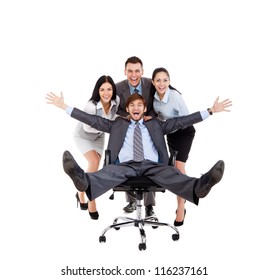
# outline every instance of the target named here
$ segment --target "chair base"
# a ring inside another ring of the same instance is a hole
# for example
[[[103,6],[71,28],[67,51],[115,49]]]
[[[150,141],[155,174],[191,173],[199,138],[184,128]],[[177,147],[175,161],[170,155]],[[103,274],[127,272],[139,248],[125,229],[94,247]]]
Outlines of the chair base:
[[[140,233],[141,241],[138,246],[139,250],[146,250],[146,235],[145,231],[144,226],[152,226],[154,229],[159,227],[160,226],[165,226],[169,227],[175,231],[175,232],[172,236],[173,241],[175,241],[179,240],[180,236],[178,229],[174,226],[171,225],[167,223],[159,222],[156,216],[151,216],[143,218],[142,217],[141,212],[142,214],[142,209],[141,200],[137,200],[136,218],[132,218],[124,216],[121,216],[114,219],[113,224],[104,229],[102,233],[99,238],[99,242],[101,243],[105,243],[106,241],[106,237],[105,235],[108,230],[113,229],[118,230],[122,227],[130,226],[134,226],[138,228]]]

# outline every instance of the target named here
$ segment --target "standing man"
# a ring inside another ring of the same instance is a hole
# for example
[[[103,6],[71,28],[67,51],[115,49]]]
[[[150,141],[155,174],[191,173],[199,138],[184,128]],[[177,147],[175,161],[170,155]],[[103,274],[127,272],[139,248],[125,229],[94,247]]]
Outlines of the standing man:
[[[127,79],[117,83],[116,84],[117,95],[120,97],[120,104],[118,108],[117,114],[127,118],[129,114],[126,110],[126,106],[128,98],[134,93],[139,93],[146,100],[147,106],[147,111],[145,114],[144,119],[147,120],[152,117],[156,116],[156,115],[153,109],[153,97],[150,93],[151,83],[151,78],[142,77],[144,72],[143,68],[143,64],[140,58],[133,56],[126,59],[124,73],[126,75]],[[155,192],[149,192],[144,195],[145,215],[147,216],[145,217],[154,215],[153,205],[155,207]],[[135,195],[133,192],[126,192],[126,201],[129,203],[123,209],[124,211],[129,213],[133,212],[136,208]]]

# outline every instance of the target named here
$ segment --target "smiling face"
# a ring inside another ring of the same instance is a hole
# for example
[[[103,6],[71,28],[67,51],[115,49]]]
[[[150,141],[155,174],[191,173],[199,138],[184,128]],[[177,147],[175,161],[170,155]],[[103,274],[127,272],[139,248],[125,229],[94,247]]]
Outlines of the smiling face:
[[[107,82],[104,83],[100,86],[99,91],[100,99],[103,105],[109,103],[110,103],[111,99],[113,95],[113,89],[111,84]]]
[[[128,81],[129,82],[131,86],[136,87],[140,82],[141,78],[143,74],[143,69],[141,64],[139,63],[127,63],[126,67],[124,72],[127,77]]]
[[[138,94],[132,94],[129,98],[126,110],[129,114],[131,119],[135,120],[133,121],[138,121],[143,118],[145,111],[146,113],[147,108],[146,108],[144,99]]]
[[[152,81],[152,82],[155,87],[157,92],[160,97],[164,95],[168,88],[170,84],[170,80],[168,74],[166,72],[162,71],[157,73]]]

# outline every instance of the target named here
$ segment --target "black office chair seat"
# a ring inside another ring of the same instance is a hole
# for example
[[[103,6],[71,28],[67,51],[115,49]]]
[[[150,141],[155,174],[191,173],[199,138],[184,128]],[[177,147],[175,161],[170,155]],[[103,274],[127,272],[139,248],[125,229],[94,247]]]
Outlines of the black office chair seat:
[[[139,244],[139,250],[146,250],[146,236],[144,226],[151,226],[155,229],[161,226],[166,226],[170,228],[176,232],[172,234],[172,240],[177,241],[180,237],[178,229],[174,226],[163,222],[159,222],[157,217],[155,215],[147,217],[142,217],[142,205],[144,193],[152,191],[153,192],[165,192],[165,189],[151,181],[148,177],[132,177],[125,182],[113,188],[113,192],[117,192],[124,191],[122,192],[130,191],[134,191],[136,198],[136,206],[137,204],[136,213],[136,217],[134,218],[129,217],[125,216],[120,216],[115,218],[112,224],[105,228],[99,238],[99,242],[103,243],[106,242],[106,237],[105,235],[108,230],[113,229],[118,230],[122,227],[130,226],[134,226],[138,228],[140,233],[141,241]],[[109,164],[109,151],[105,151],[105,164]]]

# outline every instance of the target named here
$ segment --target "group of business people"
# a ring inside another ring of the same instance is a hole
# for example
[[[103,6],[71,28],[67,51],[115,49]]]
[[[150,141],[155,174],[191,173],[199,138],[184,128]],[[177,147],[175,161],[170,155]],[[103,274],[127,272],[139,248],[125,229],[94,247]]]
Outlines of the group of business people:
[[[209,190],[216,183],[220,180],[223,173],[224,163],[221,161],[216,164],[199,183],[195,177],[190,184],[174,182],[178,174],[185,174],[185,166],[195,134],[194,124],[204,119],[214,112],[228,111],[227,108],[233,104],[227,99],[222,102],[215,101],[213,107],[201,115],[197,113],[197,118],[192,119],[191,114],[187,120],[180,117],[190,114],[180,92],[171,86],[169,72],[163,67],[154,70],[151,79],[143,77],[143,62],[136,56],[127,59],[124,70],[127,79],[115,84],[110,76],[101,76],[97,81],[90,99],[82,111],[68,107],[64,102],[63,95],[58,96],[53,93],[46,94],[47,102],[55,105],[65,110],[73,117],[79,120],[74,133],[74,138],[77,146],[89,163],[85,173],[77,164],[69,152],[65,152],[63,163],[65,172],[72,178],[77,190],[76,197],[81,209],[88,210],[92,219],[98,219],[99,215],[96,206],[95,198],[114,186],[110,183],[106,188],[103,179],[104,173],[108,176],[109,170],[103,169],[98,172],[101,156],[104,149],[104,132],[110,133],[108,148],[110,149],[115,157],[116,168],[127,162],[136,165],[132,158],[120,158],[120,150],[125,148],[132,149],[133,141],[125,144],[126,140],[133,139],[128,135],[134,135],[127,131],[134,118],[141,122],[143,141],[145,145],[152,144],[152,151],[156,152],[155,156],[147,155],[145,162],[157,162],[157,166],[164,164],[164,173],[154,170],[158,175],[157,183],[177,194],[178,203],[174,225],[179,226],[183,224],[185,213],[184,203],[186,199],[197,204],[200,193],[205,191],[199,189],[199,195],[191,197],[181,191],[189,186],[188,192],[195,194],[194,189],[200,187],[201,181],[206,185],[205,189]],[[176,151],[176,172],[167,178],[173,184],[170,188],[162,181],[166,176],[166,158],[167,154],[164,135],[167,135],[167,141],[170,153]],[[155,193],[148,193],[144,199],[146,216],[154,215]],[[131,212],[136,209],[134,193],[126,193],[127,205],[123,208],[127,212]],[[156,125],[162,125],[154,140],[151,129]],[[117,131],[114,141],[121,144],[117,148],[113,142],[112,131]],[[118,180],[114,180],[115,185],[125,180],[118,174]],[[118,139],[118,135],[122,135],[122,143]],[[163,141],[156,143],[155,139],[160,140],[163,136]],[[124,128],[123,134],[117,133]],[[101,185],[97,183],[96,178],[100,181]],[[175,120],[176,124],[169,125]],[[126,174],[126,170],[121,174]]]

